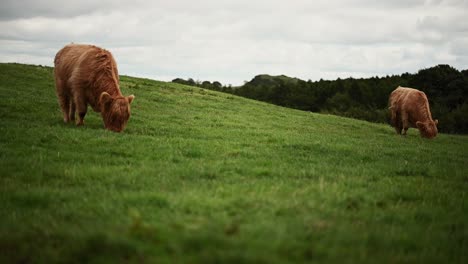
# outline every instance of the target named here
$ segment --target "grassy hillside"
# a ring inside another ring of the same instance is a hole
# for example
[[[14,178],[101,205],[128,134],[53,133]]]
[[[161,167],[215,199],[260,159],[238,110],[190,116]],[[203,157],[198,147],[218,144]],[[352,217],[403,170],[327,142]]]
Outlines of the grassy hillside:
[[[248,98],[296,109],[326,114],[331,114],[363,120],[379,123],[388,123],[388,98],[391,92],[399,86],[416,88],[424,92],[428,98],[433,118],[439,120],[438,128],[440,132],[462,134],[468,134],[468,70],[460,71],[448,65],[440,64],[433,67],[422,69],[413,74],[407,73],[383,77],[361,78],[357,79],[351,78],[331,80],[307,81],[282,75],[274,76],[264,74],[255,76],[252,80],[239,87],[222,86],[219,82],[210,83],[210,81],[196,82],[192,79],[186,80],[178,78],[171,82],[196,86],[217,91],[221,91]]]
[[[135,95],[130,122],[122,134],[104,130],[100,116],[90,110],[83,127],[63,124],[55,93],[52,70],[48,68],[13,64],[0,64],[0,179],[0,263],[102,263],[299,263],[303,262],[370,263],[468,263],[468,137],[441,134],[434,140],[421,139],[413,128],[407,137],[397,136],[391,126],[288,109],[234,96],[176,84],[121,76],[122,93]]]

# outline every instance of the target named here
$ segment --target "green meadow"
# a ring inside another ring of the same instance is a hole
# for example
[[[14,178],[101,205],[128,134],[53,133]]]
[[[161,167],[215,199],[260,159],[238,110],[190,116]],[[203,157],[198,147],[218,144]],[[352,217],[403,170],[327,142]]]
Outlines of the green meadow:
[[[440,134],[433,140],[422,139],[415,129],[410,129],[408,137],[398,136],[390,126],[329,115],[293,110],[235,96],[178,84],[121,76],[121,89],[124,95],[135,94],[131,117],[127,127],[121,134],[105,130],[100,115],[89,108],[83,127],[63,123],[55,92],[52,68],[17,64],[0,64],[0,239],[0,263],[468,263],[468,136]]]

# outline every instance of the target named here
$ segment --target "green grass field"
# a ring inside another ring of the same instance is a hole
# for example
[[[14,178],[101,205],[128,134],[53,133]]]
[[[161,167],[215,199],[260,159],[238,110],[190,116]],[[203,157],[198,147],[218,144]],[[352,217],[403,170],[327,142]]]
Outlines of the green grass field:
[[[177,84],[121,76],[121,89],[124,95],[135,94],[131,118],[123,134],[104,130],[100,115],[89,109],[84,128],[63,123],[56,96],[52,68],[14,64],[0,64],[0,246],[0,263],[312,263],[468,263],[468,137],[442,134],[433,140],[422,139],[413,128],[407,137],[398,136],[390,126],[339,117],[292,110],[230,95]]]

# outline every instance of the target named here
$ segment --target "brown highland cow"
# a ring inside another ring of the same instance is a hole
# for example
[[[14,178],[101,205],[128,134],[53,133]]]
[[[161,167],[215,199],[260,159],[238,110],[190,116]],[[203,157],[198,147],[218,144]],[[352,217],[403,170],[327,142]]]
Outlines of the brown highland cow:
[[[104,49],[90,45],[68,44],[56,54],[54,62],[55,66],[54,72],[55,76],[56,90],[65,123],[75,120],[75,110],[78,114],[77,125],[83,125],[87,109],[89,103],[95,112],[100,112],[104,122],[105,128],[117,132],[122,131],[125,127],[130,116],[130,105],[134,98],[133,94],[124,98],[119,88],[119,77],[116,63],[111,53]]]
[[[391,123],[395,128],[397,134],[405,135],[409,127],[418,128],[422,137],[428,138],[432,138],[436,136],[438,132],[437,128],[438,120],[433,120],[430,112],[428,100],[424,92],[411,88],[397,87],[391,94],[389,98],[389,108],[391,116]]]

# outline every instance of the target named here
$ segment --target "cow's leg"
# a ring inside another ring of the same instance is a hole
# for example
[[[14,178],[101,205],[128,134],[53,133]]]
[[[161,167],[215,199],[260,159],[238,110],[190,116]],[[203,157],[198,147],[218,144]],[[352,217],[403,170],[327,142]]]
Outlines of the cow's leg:
[[[75,121],[75,113],[76,109],[74,100],[70,100],[70,105],[69,116],[69,120],[71,121]]]
[[[78,114],[78,119],[76,119],[76,125],[79,126],[84,125],[84,118],[87,112],[87,105],[85,99],[84,94],[81,93],[78,87],[74,87],[73,92],[74,90],[74,95],[73,97],[74,101],[74,105]]]
[[[402,136],[403,135],[405,135],[406,137],[407,133],[408,127],[404,127],[403,130]]]
[[[83,99],[83,102],[76,103],[76,109],[78,113],[78,118],[76,121],[76,125],[79,126],[84,125],[84,119],[86,115],[87,111],[87,107],[86,102],[85,104]]]
[[[63,119],[65,123],[69,123],[69,116],[68,116],[70,104],[71,99],[69,95],[66,91],[66,88],[64,83],[61,79],[57,78],[55,79],[56,87],[56,91],[59,102],[63,116]]]
[[[407,131],[409,127],[408,118],[408,114],[406,112],[402,112],[401,116],[401,120],[403,132],[402,135],[406,135],[407,133]]]
[[[396,133],[400,135],[402,132],[402,125],[399,123],[398,122],[395,126],[395,129]]]

